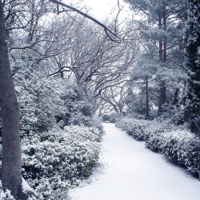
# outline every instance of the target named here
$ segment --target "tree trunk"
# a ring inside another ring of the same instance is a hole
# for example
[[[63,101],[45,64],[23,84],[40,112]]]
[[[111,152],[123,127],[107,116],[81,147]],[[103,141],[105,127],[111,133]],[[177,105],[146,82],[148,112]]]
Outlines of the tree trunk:
[[[163,62],[166,62],[167,58],[167,40],[165,36],[164,38],[164,45],[163,49],[164,47],[163,52]],[[163,20],[164,30],[165,32],[166,30],[166,25],[167,27],[166,22],[166,6],[164,6]]]
[[[176,105],[178,103],[178,99],[177,96],[178,98],[179,89],[175,89],[177,90],[175,91],[172,103],[172,105]]]
[[[165,83],[163,80],[160,87],[160,95],[158,109],[158,116],[160,116],[163,110],[162,107],[165,102],[166,94],[166,88]]]
[[[163,52],[162,49],[162,39],[159,39],[159,61],[162,61],[163,58],[161,57],[163,57],[162,52]],[[159,26],[160,30],[162,26],[162,19],[160,14],[159,16]]]
[[[7,189],[11,190],[11,194],[17,199],[22,199],[18,197],[21,192],[21,184],[22,180],[21,175],[21,149],[20,145],[19,124],[19,111],[18,104],[14,88],[10,66],[9,61],[7,45],[6,40],[6,35],[4,17],[3,9],[2,0],[0,2],[0,31],[1,29],[0,36],[0,95],[1,99],[2,119],[2,147],[3,151],[2,170],[2,175],[1,173],[3,189],[5,190]]]
[[[190,115],[188,110],[186,108],[184,111],[184,122],[189,122]]]
[[[146,76],[146,81],[145,79],[146,85],[146,117],[145,118],[146,120],[149,119],[149,100],[148,95],[149,97],[148,92],[148,76]]]
[[[181,102],[184,107],[184,122],[188,122],[189,121],[189,117],[190,117],[189,111],[186,106],[186,96],[185,92],[186,88],[186,83],[184,80],[184,82],[183,95],[182,93],[183,97],[182,102]]]
[[[160,116],[162,112],[162,107],[165,102],[166,96],[166,88],[165,83],[163,80],[160,85],[160,94],[159,99],[158,112],[158,116]],[[166,62],[167,57],[166,50],[167,45],[166,40],[166,38],[164,38],[164,45],[162,45],[163,41],[161,38],[159,41],[159,61],[162,62]],[[162,26],[162,18],[163,20],[164,29],[166,32],[166,15],[165,10],[163,14],[164,15],[159,15],[159,27],[161,30]]]

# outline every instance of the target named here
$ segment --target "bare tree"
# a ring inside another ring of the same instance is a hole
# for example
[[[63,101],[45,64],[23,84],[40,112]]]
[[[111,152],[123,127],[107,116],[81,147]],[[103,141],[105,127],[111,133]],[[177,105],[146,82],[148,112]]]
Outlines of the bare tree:
[[[115,112],[123,115],[125,104],[125,102],[127,95],[129,91],[129,89],[126,85],[126,81],[122,82],[124,83],[118,85],[115,87],[110,87],[103,91],[100,97],[102,99],[108,104],[112,107]]]
[[[59,70],[53,72],[49,76],[54,76],[63,72],[67,71],[74,76],[78,86],[84,88],[86,94],[88,98],[92,99],[95,105],[99,105],[98,103],[102,93],[109,88],[115,88],[119,85],[124,82],[124,79],[126,79],[129,73],[129,70],[132,64],[135,53],[135,47],[131,47],[126,43],[114,43],[110,41],[107,37],[103,36],[98,28],[91,27],[91,25],[83,22],[77,27],[77,29],[75,33],[77,37],[73,38],[72,42],[71,47],[68,52],[63,52],[62,56],[60,55],[56,56],[54,59],[58,66]]]

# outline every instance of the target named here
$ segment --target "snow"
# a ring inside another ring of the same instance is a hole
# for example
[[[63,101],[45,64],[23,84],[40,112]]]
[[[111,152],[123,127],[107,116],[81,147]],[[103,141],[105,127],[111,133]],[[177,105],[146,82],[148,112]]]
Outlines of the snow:
[[[22,179],[22,188],[24,193],[29,192],[31,192],[34,193],[37,197],[38,195],[29,185],[24,179],[23,177]]]
[[[14,198],[11,194],[11,191],[10,190],[6,190],[5,194],[2,189],[2,184],[0,180],[0,189],[1,187],[0,194],[0,200],[6,200],[4,199],[14,200]],[[24,193],[29,193],[30,195],[30,192],[36,196],[37,197],[38,195],[29,185],[24,179],[23,177],[22,179],[22,188]],[[36,200],[36,198],[34,197],[29,197],[28,200]]]
[[[104,123],[104,128],[106,132],[102,142],[102,148],[100,156],[100,160],[104,165],[103,173],[94,173],[91,183],[81,188],[76,188],[69,191],[69,196],[71,196],[72,200],[123,200],[195,200],[200,200],[200,182],[189,175],[180,168],[168,162],[163,155],[154,153],[144,147],[144,142],[140,142],[136,141],[124,132],[117,128],[112,124]]]

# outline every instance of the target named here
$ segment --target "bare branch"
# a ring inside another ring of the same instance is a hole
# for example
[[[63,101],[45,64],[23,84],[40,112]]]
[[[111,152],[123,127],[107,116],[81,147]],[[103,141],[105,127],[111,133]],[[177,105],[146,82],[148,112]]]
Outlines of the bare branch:
[[[106,34],[109,38],[110,40],[115,42],[120,43],[120,38],[114,33],[103,24],[94,18],[83,12],[71,6],[59,1],[55,0],[49,0],[49,1],[58,5],[59,5],[69,8],[67,9],[71,9],[71,10],[76,12],[85,17],[91,20],[103,28]],[[108,34],[109,32],[112,36],[109,36],[111,35]],[[114,39],[115,38],[116,38],[118,38],[116,39],[118,40]],[[113,38],[112,38],[113,35],[113,37],[115,37]]]
[[[58,71],[57,71],[53,73],[48,75],[47,77],[53,76],[58,74],[62,72],[70,72],[71,71],[70,67],[66,66],[61,67]]]

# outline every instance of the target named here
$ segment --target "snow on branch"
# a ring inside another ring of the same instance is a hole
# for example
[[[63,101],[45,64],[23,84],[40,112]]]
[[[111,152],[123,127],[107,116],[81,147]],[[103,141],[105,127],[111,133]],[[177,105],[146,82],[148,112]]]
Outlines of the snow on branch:
[[[76,12],[85,17],[91,20],[103,28],[106,34],[109,38],[112,41],[118,43],[120,43],[120,38],[113,32],[109,29],[103,24],[94,18],[83,12],[71,6],[59,1],[55,0],[49,0],[49,1],[58,5],[60,5],[64,7],[66,7],[71,10]]]

